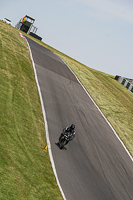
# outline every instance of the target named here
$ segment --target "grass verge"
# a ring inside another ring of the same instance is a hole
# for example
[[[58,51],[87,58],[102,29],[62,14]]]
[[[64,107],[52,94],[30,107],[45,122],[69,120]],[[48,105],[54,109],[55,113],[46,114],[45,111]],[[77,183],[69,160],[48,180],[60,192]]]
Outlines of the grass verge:
[[[37,199],[41,200],[59,200],[63,199],[56,182],[49,158],[48,152],[44,152],[43,148],[46,144],[44,122],[39,98],[33,70],[27,45],[25,40],[20,37],[18,30],[0,21],[0,114],[0,137],[1,135],[0,144],[0,199],[5,200],[16,200],[20,199],[22,200],[26,199],[31,200]]]

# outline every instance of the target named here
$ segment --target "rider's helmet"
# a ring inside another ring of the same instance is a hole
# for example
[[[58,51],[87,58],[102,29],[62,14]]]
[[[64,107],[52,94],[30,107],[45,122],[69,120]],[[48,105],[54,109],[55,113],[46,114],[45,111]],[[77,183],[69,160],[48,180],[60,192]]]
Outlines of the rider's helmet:
[[[75,126],[73,123],[70,128],[71,128],[72,132],[73,130],[74,132]]]

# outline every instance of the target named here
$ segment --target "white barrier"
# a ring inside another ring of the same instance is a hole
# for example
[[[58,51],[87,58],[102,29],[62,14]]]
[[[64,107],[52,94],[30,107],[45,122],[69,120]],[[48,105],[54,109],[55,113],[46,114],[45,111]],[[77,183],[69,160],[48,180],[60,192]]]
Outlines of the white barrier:
[[[122,85],[124,85],[127,89],[133,93],[133,85],[127,80],[130,80],[123,77],[116,75],[115,80],[119,81]]]

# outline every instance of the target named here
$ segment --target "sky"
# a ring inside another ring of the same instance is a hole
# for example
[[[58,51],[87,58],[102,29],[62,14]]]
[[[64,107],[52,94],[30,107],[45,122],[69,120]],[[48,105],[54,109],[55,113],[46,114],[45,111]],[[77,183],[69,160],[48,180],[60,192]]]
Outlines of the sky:
[[[9,18],[12,22],[14,27],[20,19],[27,15],[35,19],[34,26],[38,27],[37,34],[42,37],[42,41],[47,44],[73,58],[82,63],[92,68],[106,73],[112,75],[120,75],[120,76],[133,79],[133,0],[36,0],[38,1],[25,0],[21,1],[17,0],[0,0],[0,19],[3,19],[4,17]]]

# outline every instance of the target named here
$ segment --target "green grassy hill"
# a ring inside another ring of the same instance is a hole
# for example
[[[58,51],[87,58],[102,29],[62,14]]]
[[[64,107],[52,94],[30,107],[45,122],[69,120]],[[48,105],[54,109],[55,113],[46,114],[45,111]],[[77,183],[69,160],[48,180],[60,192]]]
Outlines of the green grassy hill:
[[[28,48],[25,40],[20,37],[18,30],[0,21],[0,114],[0,138],[1,136],[0,145],[0,199],[5,200],[12,200],[25,199],[32,200],[36,199],[43,200],[58,200],[62,199],[59,189],[56,182],[49,158],[48,152],[44,152],[43,148],[46,144],[45,131],[44,124],[39,97],[33,71]],[[93,98],[104,114],[110,122],[132,155],[133,157],[133,94],[130,92],[118,82],[114,80],[113,76],[97,71],[86,66],[67,56],[53,48],[29,36],[28,36],[42,45],[51,50],[64,60],[67,64],[74,72]]]

